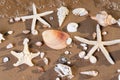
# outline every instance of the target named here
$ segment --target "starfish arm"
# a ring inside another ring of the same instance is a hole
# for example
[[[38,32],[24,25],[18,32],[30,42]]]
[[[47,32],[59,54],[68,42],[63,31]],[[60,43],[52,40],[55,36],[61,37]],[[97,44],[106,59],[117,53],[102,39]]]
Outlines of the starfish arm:
[[[34,15],[38,13],[37,12],[35,4],[33,2],[32,8],[33,6],[33,13]]]
[[[34,66],[34,65],[31,60],[29,60],[26,62],[24,63],[27,64],[29,66]]]
[[[96,50],[98,47],[98,45],[94,45],[96,46],[93,46],[86,56],[85,55],[84,59],[89,59]]]
[[[99,47],[108,61],[112,64],[116,64],[114,62],[110,56],[108,52],[104,46],[102,45],[99,46]]]
[[[55,11],[48,11],[38,14],[38,16],[45,16],[53,13]]]
[[[19,58],[19,57],[23,55],[20,53],[14,52],[16,51],[11,51],[11,54],[17,58]]]
[[[38,56],[39,54],[40,56],[40,52],[36,52],[38,53],[31,53],[31,59]]]
[[[119,43],[120,43],[120,39],[116,39],[118,40],[106,41],[102,42],[104,46],[105,45],[113,45]]]
[[[97,41],[102,41],[101,31],[100,28],[99,24],[97,24],[96,33],[97,31]]]
[[[19,60],[17,62],[12,65],[14,66],[18,66],[22,64],[23,64],[23,62]]]
[[[36,19],[37,18],[33,18],[33,19],[31,27],[31,31],[33,35],[37,35],[38,33],[39,32],[35,29]]]
[[[97,42],[95,41],[90,41],[84,38],[77,36],[74,37],[74,38],[81,42],[92,45],[96,45]]]
[[[49,24],[44,20],[40,17],[38,18],[37,18],[41,23],[49,27],[50,28],[51,27],[50,24]]]

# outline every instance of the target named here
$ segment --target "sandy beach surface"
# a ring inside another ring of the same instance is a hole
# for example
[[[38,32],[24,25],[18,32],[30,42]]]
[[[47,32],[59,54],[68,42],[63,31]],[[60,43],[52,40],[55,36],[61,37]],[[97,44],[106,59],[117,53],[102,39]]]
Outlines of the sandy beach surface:
[[[57,76],[57,74],[54,70],[55,64],[59,63],[58,61],[61,57],[65,57],[71,62],[70,66],[72,70],[74,77],[70,80],[118,80],[118,76],[120,73],[117,73],[117,69],[119,69],[120,67],[120,44],[113,45],[111,46],[106,46],[106,48],[109,52],[112,58],[114,59],[115,63],[114,65],[111,65],[106,59],[104,55],[103,55],[101,51],[96,51],[94,55],[96,56],[98,60],[96,64],[91,64],[88,60],[80,59],[78,55],[79,52],[82,51],[82,47],[80,47],[80,42],[78,42],[75,38],[74,40],[74,36],[81,36],[88,39],[93,40],[92,35],[96,30],[96,28],[97,22],[91,19],[90,16],[97,14],[99,11],[104,10],[108,12],[110,14],[117,19],[120,18],[120,11],[116,10],[109,9],[101,5],[102,4],[98,1],[103,1],[101,0],[72,0],[0,0],[0,33],[3,33],[6,40],[1,43],[0,46],[0,80],[55,80]],[[48,21],[52,26],[51,30],[52,29],[60,30],[65,32],[69,34],[73,40],[72,47],[67,47],[63,49],[59,50],[55,50],[48,47],[44,44],[40,47],[35,46],[35,42],[39,41],[43,42],[42,35],[41,35],[43,31],[48,30],[48,28],[42,28],[43,24],[42,24],[38,21],[36,24],[36,28],[39,32],[39,34],[35,36],[34,37],[31,33],[26,35],[21,32],[26,29],[30,30],[32,20],[27,20],[24,22],[21,21],[19,22],[10,23],[8,20],[17,16],[21,16],[28,15],[32,14],[32,3],[35,3],[38,13],[44,12],[50,10],[54,10],[54,13],[43,17],[46,21]],[[24,38],[26,38],[26,37],[30,39],[29,45],[30,49],[30,51],[35,52],[39,51],[41,52],[45,52],[45,56],[50,60],[49,65],[45,65],[43,61],[39,56],[33,59],[32,62],[36,65],[32,67],[30,67],[24,64],[17,67],[12,66],[17,60],[17,58],[10,54],[10,51],[14,50],[19,52],[23,50],[23,45],[22,43]],[[109,40],[120,39],[120,27],[116,24],[105,27],[101,27],[101,31],[105,31],[109,33],[108,34],[103,36],[103,40]],[[66,18],[62,26],[60,27],[58,26],[57,9],[62,5],[67,6],[70,11],[69,15]],[[73,15],[71,11],[75,8],[79,8],[80,7],[86,8],[89,12],[89,15],[81,17]],[[67,24],[71,22],[75,22],[79,24],[78,31],[74,33],[69,33],[66,29]],[[96,70],[100,73],[99,74],[98,76],[94,77],[83,75],[80,74],[81,71],[86,71],[88,70]],[[6,49],[6,47],[9,43],[13,43],[14,47],[10,49]],[[4,57],[9,57],[9,61],[5,63],[2,61]],[[6,32],[11,30],[15,32],[11,35],[6,35]],[[45,70],[45,72],[40,72],[37,67],[43,67]],[[63,54],[67,50],[72,52],[72,54],[68,55]],[[88,50],[85,52],[87,52],[93,47],[88,45]],[[66,76],[60,80],[69,80]],[[120,0],[115,0],[116,3],[120,1]],[[50,17],[53,17],[53,20],[50,20]]]

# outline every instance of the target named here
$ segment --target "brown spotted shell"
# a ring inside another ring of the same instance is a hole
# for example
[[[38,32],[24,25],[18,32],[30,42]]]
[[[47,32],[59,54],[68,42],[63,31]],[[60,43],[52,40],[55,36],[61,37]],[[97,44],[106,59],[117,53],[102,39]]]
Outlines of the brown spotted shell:
[[[44,41],[47,46],[53,49],[62,49],[66,47],[67,47],[66,40],[70,37],[67,33],[57,30],[47,30],[43,32],[42,35]]]

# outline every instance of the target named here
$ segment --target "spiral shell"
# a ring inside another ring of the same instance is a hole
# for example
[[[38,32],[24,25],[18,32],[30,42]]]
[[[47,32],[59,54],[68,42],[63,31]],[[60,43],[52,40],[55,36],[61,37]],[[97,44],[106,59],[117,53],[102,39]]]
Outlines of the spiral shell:
[[[66,40],[70,37],[67,33],[57,30],[47,30],[43,32],[42,35],[44,41],[47,46],[53,49],[62,49],[66,47],[67,47],[68,43],[67,45]]]

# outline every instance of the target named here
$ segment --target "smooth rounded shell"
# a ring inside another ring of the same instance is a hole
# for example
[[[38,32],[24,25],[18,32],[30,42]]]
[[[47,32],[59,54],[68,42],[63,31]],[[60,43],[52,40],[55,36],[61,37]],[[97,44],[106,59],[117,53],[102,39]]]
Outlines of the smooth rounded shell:
[[[67,33],[57,30],[47,30],[43,32],[42,35],[44,41],[47,46],[53,49],[62,49],[66,47],[67,47],[67,45],[66,40],[70,37]]]

